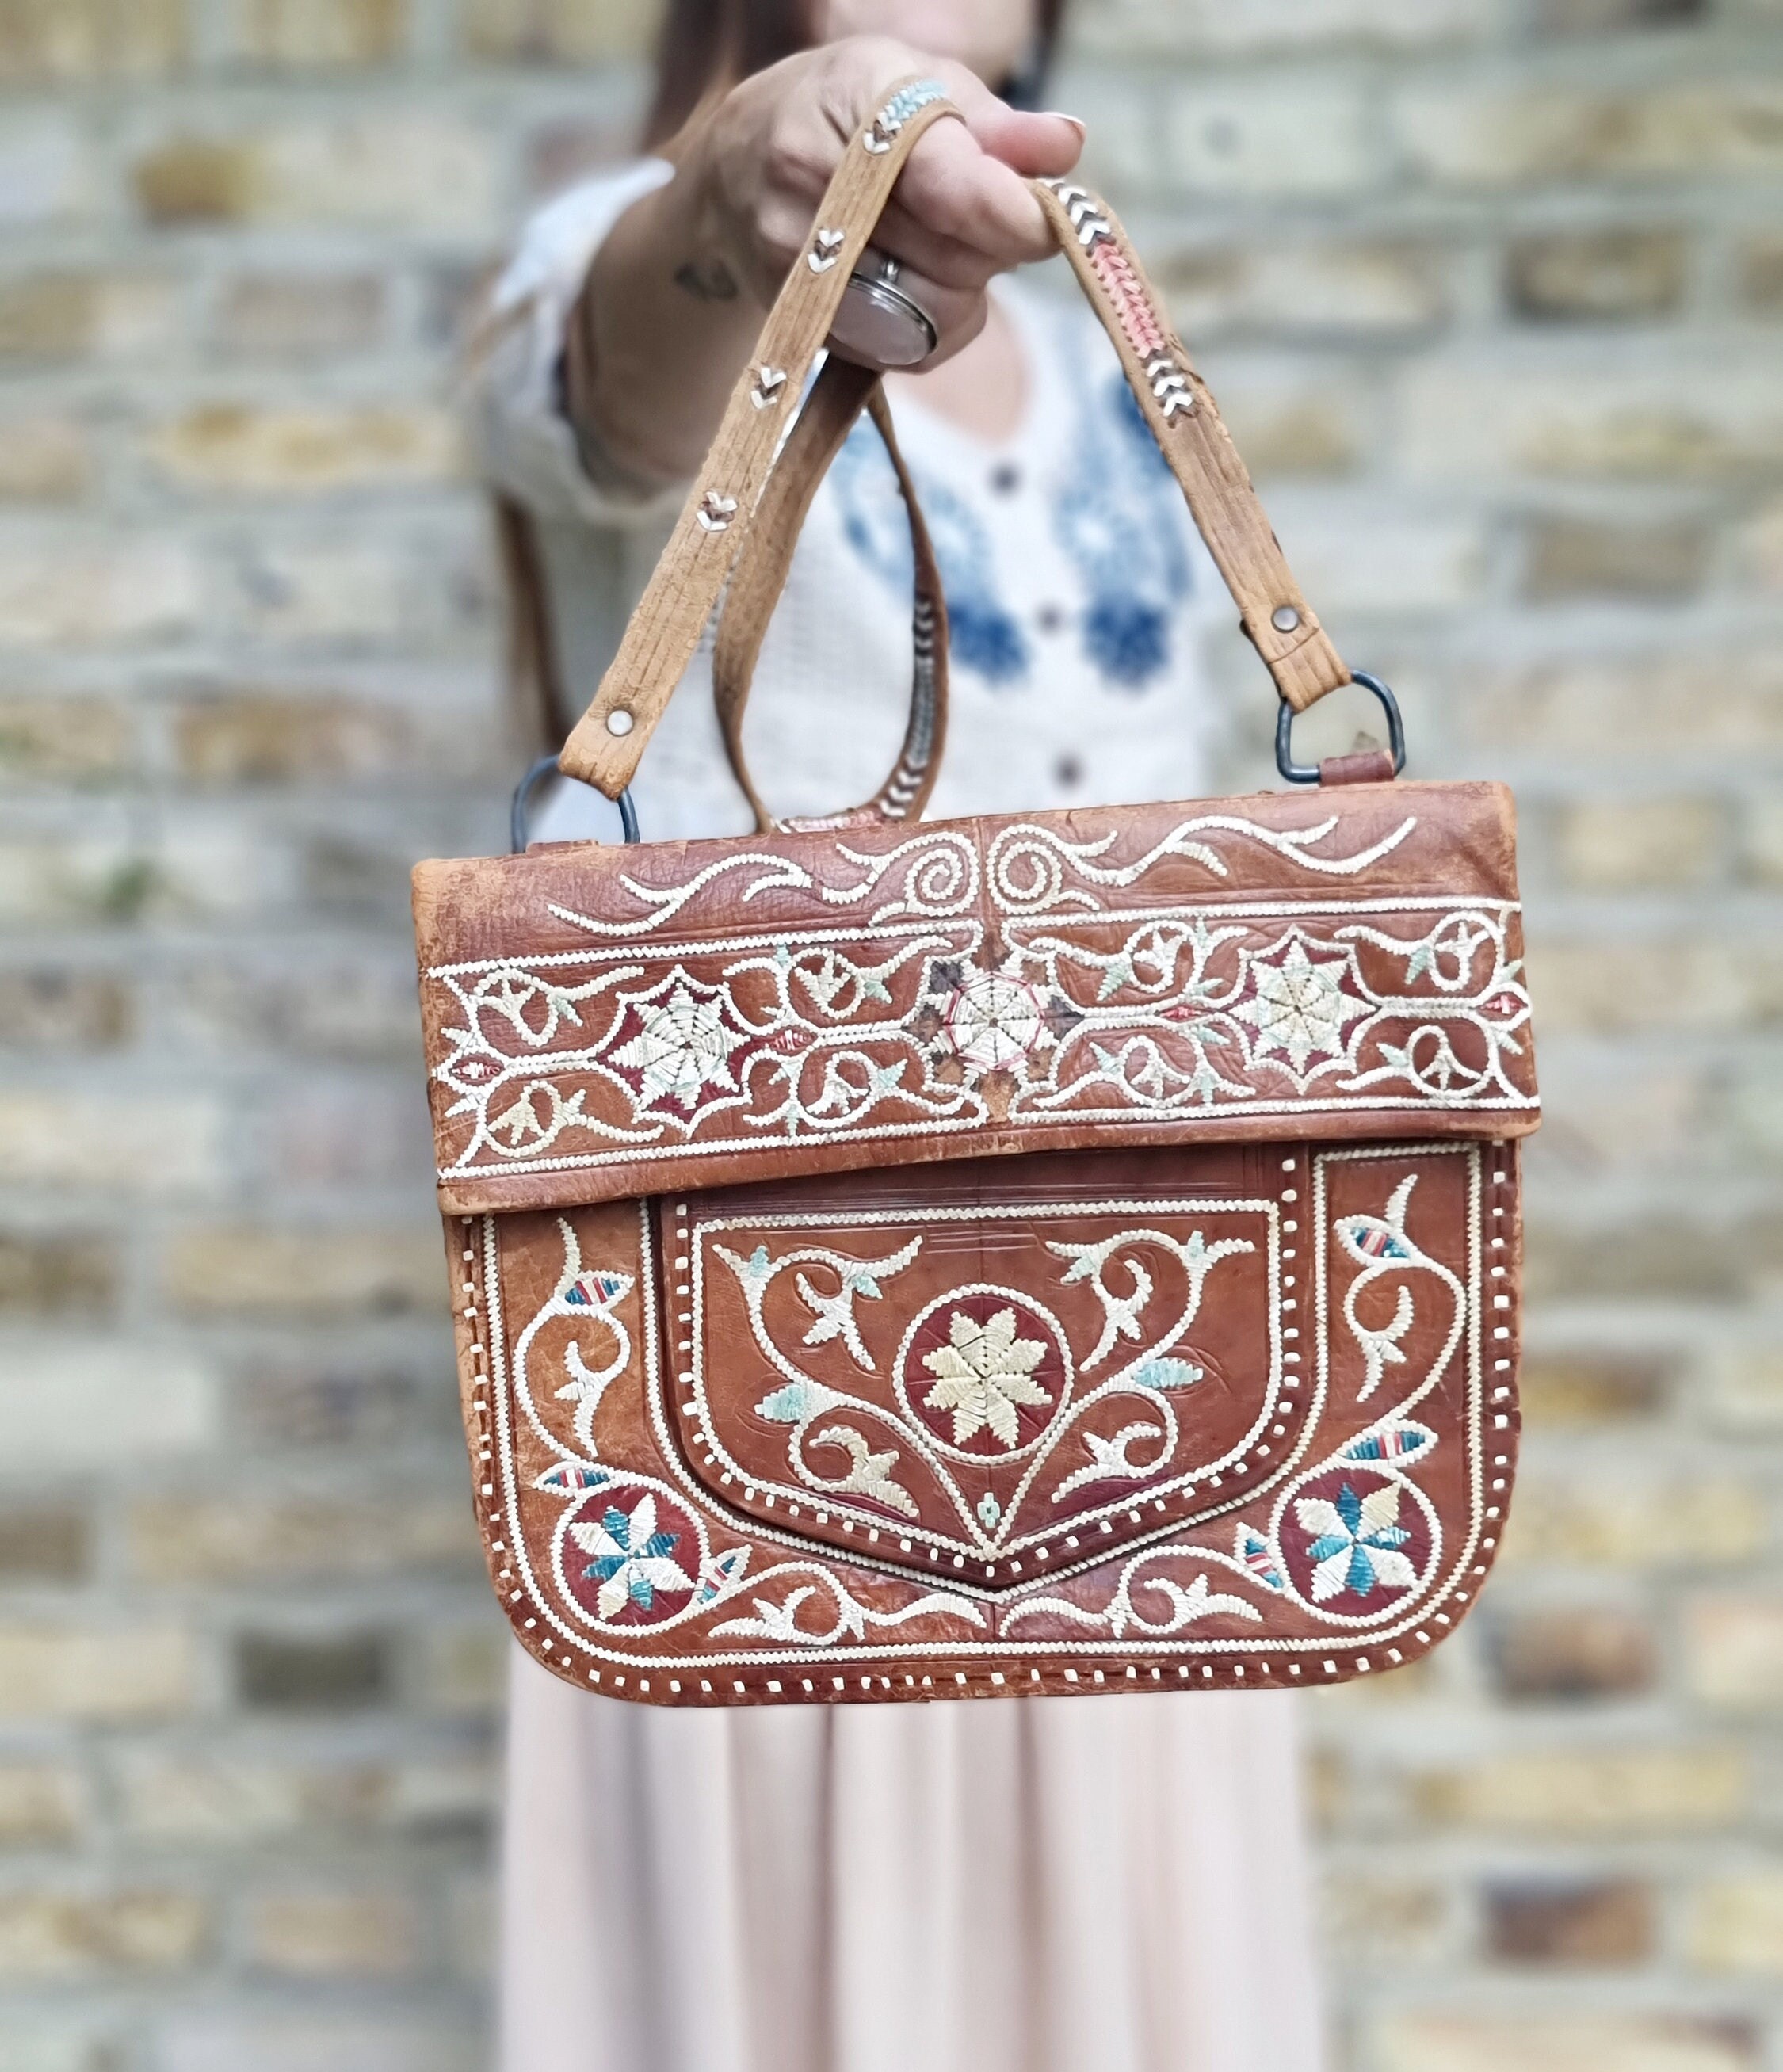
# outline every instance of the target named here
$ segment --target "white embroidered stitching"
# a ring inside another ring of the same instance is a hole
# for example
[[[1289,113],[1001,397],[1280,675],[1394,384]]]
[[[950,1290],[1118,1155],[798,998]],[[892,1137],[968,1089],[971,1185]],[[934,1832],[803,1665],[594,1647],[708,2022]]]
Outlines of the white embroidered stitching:
[[[1151,923],[1123,915],[1124,943],[1103,952],[1075,938],[1023,932],[994,973],[941,936],[902,934],[890,960],[860,964],[829,933],[761,938],[772,955],[735,958],[714,985],[677,964],[642,993],[623,990],[636,963],[568,987],[519,962],[483,968],[471,985],[441,970],[464,1018],[439,1026],[445,1053],[432,1075],[455,1097],[444,1117],[471,1116],[469,1135],[443,1178],[492,1166],[519,1173],[619,1162],[734,1110],[744,1116],[749,1145],[814,1135],[835,1141],[977,1129],[991,1117],[976,1087],[989,1072],[1012,1071],[1015,1083],[1001,1120],[1015,1124],[1055,1113],[1324,1112],[1350,1106],[1534,1108],[1539,1103],[1508,1075],[1530,1009],[1520,962],[1507,957],[1508,911],[1484,905],[1452,907],[1418,937],[1353,922],[1321,938],[1295,923],[1258,945],[1218,907]],[[665,1085],[626,1075],[649,1043],[626,1018],[661,1013],[658,997],[708,1022],[725,1056],[700,1083],[719,1089],[713,1099],[665,1100]],[[587,1000],[609,990],[618,1003],[605,1033],[591,1043],[534,1061],[505,1053],[484,1026],[487,1015],[536,1054]],[[886,982],[927,956],[913,999],[887,1018],[851,1020],[871,1001],[893,1005]],[[752,974],[775,988],[765,1019],[738,1007],[731,982]],[[1402,962],[1402,991],[1384,991],[1364,975],[1361,950]],[[620,1145],[614,1152],[548,1157],[560,1137],[577,1130]],[[584,1104],[599,1083],[618,1091],[628,1115],[591,1114]],[[682,1156],[736,1150],[738,1137],[677,1147]],[[1073,971],[1100,975],[1094,1001],[1075,997]],[[1221,980],[1213,960],[1230,943],[1237,968]],[[1479,1063],[1462,1058],[1450,1030],[1467,1031]],[[820,1013],[814,1019],[792,997],[796,976]],[[1286,1077],[1295,1097],[1271,1097],[1270,1078]],[[869,1123],[874,1110],[903,1107],[903,1119]],[[559,1083],[580,1075],[591,1083],[566,1094]],[[951,876],[952,853],[929,858]],[[950,1061],[964,1077],[937,1074]]]
[[[523,1625],[526,1633],[533,1630],[537,1621],[530,1618],[521,1622],[513,1610],[513,1602],[525,1594],[532,1595],[537,1611],[567,1638],[583,1646],[581,1637],[564,1628],[537,1598],[536,1590],[509,1592],[503,1585],[512,1578],[512,1571],[505,1566],[497,1573],[495,1562],[505,1552],[512,1552],[530,1587],[532,1579],[523,1544],[519,1539],[517,1515],[511,1507],[514,1488],[511,1446],[507,1429],[504,1371],[499,1319],[499,1256],[496,1218],[485,1217],[484,1222],[484,1283],[491,1312],[489,1342],[495,1375],[472,1376],[472,1399],[477,1408],[471,1439],[486,1461],[488,1451],[488,1404],[476,1402],[493,1384],[497,1391],[496,1417],[499,1432],[502,1474],[510,1497],[509,1530],[515,1544],[512,1551],[486,1533],[489,1544],[492,1572],[519,1629]],[[1470,1454],[1470,1487],[1473,1500],[1468,1536],[1453,1575],[1460,1577],[1480,1542],[1480,1521],[1496,1522],[1501,1515],[1503,1493],[1507,1490],[1512,1461],[1509,1451],[1494,1455],[1492,1465],[1499,1472],[1492,1482],[1491,1493],[1501,1500],[1489,1507],[1484,1504],[1484,1428],[1479,1400],[1483,1390],[1480,1334],[1480,1306],[1476,1301],[1468,1305],[1471,1317],[1469,1411],[1467,1429]],[[1319,1215],[1323,1220],[1323,1171],[1327,1162],[1425,1155],[1433,1153],[1457,1155],[1464,1153],[1469,1157],[1469,1195],[1470,1276],[1476,1288],[1479,1284],[1484,1243],[1480,1226],[1480,1174],[1478,1147],[1444,1143],[1373,1147],[1361,1151],[1324,1153],[1316,1161],[1316,1196],[1321,1205]],[[1491,1213],[1495,1224],[1512,1213],[1504,1205],[1514,1180],[1509,1169],[1515,1154],[1514,1147],[1494,1143]],[[471,1358],[480,1363],[485,1360],[484,1334],[473,1289],[472,1299],[465,1309],[470,1324]],[[1213,1644],[1229,1651],[1270,1647],[1288,1653],[1304,1653],[1305,1643],[1300,1641],[1241,1642],[1227,1641]],[[1434,1610],[1434,1604],[1446,1601],[1440,1595],[1406,1622],[1408,1626],[1421,1617],[1431,1626],[1447,1626],[1453,1622],[1447,1613]],[[1056,1642],[1026,1645],[1004,1642],[1007,1651],[1017,1655],[1060,1652],[1062,1645]],[[655,1371],[655,1336],[650,1304],[646,1303],[646,1368],[651,1374]],[[652,1250],[648,1225],[640,1205],[640,1240],[643,1248],[643,1264],[648,1275]],[[754,1521],[740,1520],[738,1526],[757,1536],[783,1540],[784,1536]],[[650,1390],[653,1417],[657,1421],[660,1437],[666,1441],[667,1433],[660,1425],[661,1411],[656,1390]],[[926,1646],[912,1650],[896,1646],[872,1651],[877,1655],[931,1652]],[[1321,1321],[1321,1342],[1324,1338],[1323,1248],[1320,1250],[1320,1281],[1318,1308]],[[1451,1586],[1447,1598],[1464,1605],[1469,1599],[1470,1591]],[[1432,1634],[1421,1628],[1414,1636],[1420,1647],[1432,1644]],[[1301,1675],[1301,1663],[1294,1661],[1283,1663],[1286,1672],[1294,1678]],[[735,1658],[740,1663],[777,1660],[781,1658],[751,1655]],[[1369,1665],[1365,1658],[1359,1657],[1351,1666],[1356,1673],[1365,1673]],[[653,1662],[652,1667],[698,1666],[698,1663]],[[1265,1676],[1272,1673],[1271,1665],[1265,1659],[1254,1665]],[[603,1654],[603,1659],[630,1663],[638,1658]],[[1326,1674],[1336,1674],[1337,1663],[1326,1660],[1322,1666]],[[1396,1662],[1403,1659],[1402,1651],[1389,1649],[1388,1659]],[[1077,1671],[1067,1668],[1061,1672],[1068,1684],[1077,1680]],[[1484,1538],[1484,1544],[1488,1552],[1496,1548],[1496,1535]],[[1394,1638],[1406,1628],[1396,1627],[1375,1639]],[[1502,1357],[1496,1363],[1495,1371],[1501,1371],[1511,1363]],[[1242,1676],[1244,1671],[1241,1663],[1229,1663],[1235,1675]],[[1506,1241],[1501,1234],[1492,1240],[1496,1249],[1503,1247]],[[491,1525],[500,1520],[499,1511],[486,1514]],[[1475,1564],[1472,1572],[1475,1577],[1484,1573],[1484,1564]],[[460,1219],[467,1232],[472,1229],[471,1218]],[[1213,1665],[1204,1665],[1203,1675],[1212,1676]],[[1179,1675],[1184,1677],[1189,1674],[1187,1666],[1179,1664]],[[739,1696],[743,1694],[746,1686],[739,1681],[735,1687]],[[702,1684],[702,1691],[710,1695],[710,1682]],[[592,1679],[599,1683],[599,1671],[591,1671]],[[1510,1442],[1501,1435],[1498,1443],[1502,1446]],[[615,1678],[616,1685],[624,1685],[624,1676]],[[1033,1670],[1030,1674],[1038,1681],[1041,1672]],[[868,1560],[866,1565],[875,1568],[880,1564]],[[1129,1642],[1129,1651],[1141,1642]],[[1102,1672],[1097,1671],[1096,1681],[1102,1681]],[[1501,1428],[1507,1421],[1501,1418],[1497,1420]],[[485,1496],[494,1492],[485,1486]],[[679,1692],[678,1681],[670,1687]],[[640,1688],[648,1691],[647,1681]],[[779,1685],[768,1687],[778,1692]],[[931,1679],[924,1678],[925,1688]]]

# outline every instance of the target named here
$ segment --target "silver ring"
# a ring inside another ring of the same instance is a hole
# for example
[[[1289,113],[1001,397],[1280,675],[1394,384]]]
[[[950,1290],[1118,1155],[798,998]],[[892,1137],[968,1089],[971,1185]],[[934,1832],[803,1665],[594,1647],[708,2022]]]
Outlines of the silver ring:
[[[902,269],[898,260],[870,246],[851,275],[833,325],[829,343],[842,357],[872,368],[900,368],[916,366],[936,352],[939,341],[938,330],[931,316],[899,283]]]

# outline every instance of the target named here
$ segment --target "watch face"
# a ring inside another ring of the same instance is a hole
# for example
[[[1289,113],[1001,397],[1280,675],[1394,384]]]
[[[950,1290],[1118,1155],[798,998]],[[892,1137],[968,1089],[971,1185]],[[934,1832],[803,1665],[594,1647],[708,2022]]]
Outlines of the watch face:
[[[883,368],[906,368],[917,364],[934,352],[938,339],[933,325],[912,298],[897,288],[861,274],[852,276],[833,325],[829,343],[842,356],[865,365]]]

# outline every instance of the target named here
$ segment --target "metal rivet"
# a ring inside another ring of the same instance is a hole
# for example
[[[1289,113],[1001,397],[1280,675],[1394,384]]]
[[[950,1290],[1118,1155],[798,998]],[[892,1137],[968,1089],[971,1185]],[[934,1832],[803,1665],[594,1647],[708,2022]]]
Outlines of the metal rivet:
[[[1293,605],[1283,605],[1275,609],[1271,616],[1271,625],[1279,632],[1287,634],[1297,630],[1301,623],[1301,614]]]
[[[632,730],[635,723],[633,713],[625,708],[616,708],[607,714],[605,723],[607,732],[616,737],[624,737]]]

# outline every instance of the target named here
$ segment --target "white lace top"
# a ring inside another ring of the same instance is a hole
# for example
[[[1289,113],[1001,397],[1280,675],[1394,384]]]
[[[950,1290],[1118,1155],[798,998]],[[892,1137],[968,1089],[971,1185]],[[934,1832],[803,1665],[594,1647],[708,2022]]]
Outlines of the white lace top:
[[[1029,368],[1027,409],[1012,438],[986,442],[922,408],[903,384],[892,400],[902,443],[937,551],[951,623],[952,705],[947,754],[930,816],[1195,796],[1203,787],[1210,723],[1200,664],[1200,619],[1228,605],[1225,592],[1094,318],[1085,306],[1054,303],[1022,283],[996,290],[1017,328]],[[910,676],[911,553],[906,520],[888,458],[863,420],[817,495],[761,659],[746,734],[756,780],[775,811],[819,814],[868,798],[892,767],[902,738]],[[486,472],[535,514],[571,695],[591,694],[664,541],[681,491],[640,504],[602,492],[583,471],[561,408],[558,372],[565,319],[601,240],[621,212],[671,170],[653,159],[579,185],[533,218],[493,295],[493,343],[476,375],[473,411]],[[702,651],[651,745],[632,790],[645,840],[747,832],[752,820],[727,765],[711,706],[708,656]],[[595,795],[565,783],[534,820],[535,840],[612,835],[616,816]]]

